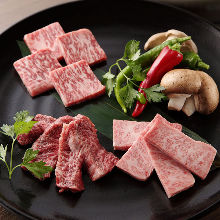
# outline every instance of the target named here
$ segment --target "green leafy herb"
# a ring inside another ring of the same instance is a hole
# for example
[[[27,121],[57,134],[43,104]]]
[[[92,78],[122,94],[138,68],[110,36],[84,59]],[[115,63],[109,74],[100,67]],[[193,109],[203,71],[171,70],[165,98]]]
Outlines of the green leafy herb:
[[[140,55],[140,51],[139,46],[140,42],[135,40],[132,40],[130,41],[126,44],[124,53],[123,58],[124,59],[128,58],[129,60],[133,60],[133,61],[137,59]]]
[[[111,72],[107,72],[107,73],[103,75],[103,83],[105,84],[108,96],[110,97],[111,93],[112,93],[115,83],[115,74],[114,76]]]
[[[1,143],[0,148],[0,161],[1,159],[4,163],[5,161],[5,160],[7,149],[7,144],[4,149],[4,147]]]
[[[140,51],[139,46],[140,42],[139,41],[131,40],[126,44],[124,53],[123,57],[119,59],[111,66],[110,65],[109,71],[102,76],[103,78],[103,83],[106,87],[107,93],[109,97],[110,97],[115,85],[115,76],[112,72],[112,68],[116,66],[120,71],[121,69],[119,62],[123,61],[124,62],[132,69],[134,75],[133,80],[138,81],[143,81],[144,77],[143,76],[142,69],[141,65],[136,63],[135,61],[140,55]]]
[[[126,44],[123,57],[119,59],[110,67],[108,72],[103,75],[103,83],[105,84],[108,96],[110,97],[113,90],[115,86],[115,83],[118,78],[112,73],[112,68],[116,66],[121,72],[121,68],[119,62],[123,61],[124,62],[125,62],[127,66],[129,66],[132,72],[132,76],[127,77],[129,76],[124,75],[124,76],[127,80],[127,81],[124,86],[124,87],[119,90],[119,97],[120,95],[122,101],[126,108],[131,108],[135,100],[139,100],[140,96],[138,93],[139,85],[136,84],[136,82],[139,82],[144,80],[149,69],[150,68],[145,68],[143,71],[141,64],[136,61],[140,55],[140,51],[139,46],[140,42],[135,40],[131,40]],[[159,84],[148,89],[143,89],[146,93],[147,98],[149,102],[160,102],[167,99],[165,95],[161,92],[165,89],[164,88],[159,86]]]
[[[150,102],[160,102],[166,100],[167,100],[167,96],[163,93],[161,92],[165,90],[166,89],[158,84],[155,85],[149,88],[145,89],[142,90],[145,92],[145,93],[147,97],[147,100]]]
[[[131,108],[133,103],[136,99],[137,94],[137,90],[134,89],[131,84],[128,83],[127,85],[120,89],[120,95],[122,99],[123,99],[126,106],[126,107]]]
[[[9,175],[9,179],[11,179],[12,174],[15,169],[20,166],[24,166],[33,173],[36,177],[40,178],[44,178],[43,177],[44,174],[49,172],[52,171],[52,167],[44,165],[46,164],[42,161],[29,163],[34,159],[35,159],[38,153],[38,151],[34,151],[31,149],[27,149],[24,156],[23,162],[13,167],[13,152],[14,144],[16,140],[19,135],[29,133],[32,128],[37,121],[32,121],[33,117],[34,116],[30,116],[28,111],[21,111],[17,113],[16,113],[14,117],[15,122],[14,125],[8,125],[4,124],[0,129],[3,134],[11,137],[12,139],[10,163],[9,167],[6,159],[7,145],[4,147],[1,143],[0,148],[0,160],[4,162],[8,170]]]
[[[45,174],[52,171],[53,169],[52,167],[44,165],[46,164],[46,163],[42,161],[38,162],[32,162],[31,161],[35,159],[38,154],[39,151],[37,150],[34,151],[33,149],[27,149],[24,156],[23,161],[21,165],[22,166],[26,167],[29,171],[33,173],[33,175],[40,179],[43,179]],[[29,163],[30,161],[31,163]]]
[[[16,122],[24,121],[27,122],[31,121],[34,117],[35,116],[30,116],[28,111],[24,110],[24,111],[17,112],[13,118]]]

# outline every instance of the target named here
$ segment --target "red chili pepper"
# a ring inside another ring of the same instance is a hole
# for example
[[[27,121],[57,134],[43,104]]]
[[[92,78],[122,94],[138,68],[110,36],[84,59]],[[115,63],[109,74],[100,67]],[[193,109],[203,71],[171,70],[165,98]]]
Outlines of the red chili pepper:
[[[163,49],[152,65],[149,71],[148,71],[146,79],[142,82],[141,81],[140,87],[138,90],[140,92],[146,97],[145,93],[141,88],[149,88],[154,85],[160,83],[161,80],[165,73],[171,70],[182,61],[183,57],[183,55],[179,52],[176,50],[172,50],[167,46],[163,48]],[[132,114],[133,117],[136,117],[140,115],[146,106],[147,102],[147,100],[145,104],[141,104],[138,100],[135,109]]]

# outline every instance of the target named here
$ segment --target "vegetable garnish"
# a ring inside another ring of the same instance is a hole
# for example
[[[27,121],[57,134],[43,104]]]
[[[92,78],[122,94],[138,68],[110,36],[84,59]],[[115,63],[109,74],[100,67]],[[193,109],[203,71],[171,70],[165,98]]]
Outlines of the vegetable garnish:
[[[145,93],[143,89],[140,88],[149,88],[160,82],[162,78],[167,72],[171,70],[182,61],[183,57],[182,52],[181,54],[180,49],[181,45],[178,43],[171,46],[168,46],[164,47],[150,68],[145,79],[141,82],[140,86],[141,87],[137,90],[144,95],[145,95]],[[138,101],[136,105],[135,109],[132,114],[133,117],[136,117],[140,115],[146,106],[147,102],[143,104]]]
[[[141,55],[140,56],[140,51],[139,46],[140,42],[133,40],[129,41],[126,45],[123,57],[119,59],[110,67],[108,72],[103,75],[103,80],[107,90],[109,97],[114,89],[115,96],[118,102],[125,113],[127,113],[127,108],[131,108],[134,101],[141,98],[142,102],[140,103],[145,103],[142,96],[140,94],[136,89],[141,88],[135,83],[143,81],[146,77],[146,73],[148,72],[150,66],[160,53],[163,48],[167,46],[172,46],[178,43],[182,43],[190,39],[190,37],[186,37],[182,38],[176,38],[165,42],[160,45],[155,47],[152,49]],[[118,73],[117,78],[112,72],[112,68],[116,66],[120,70],[119,75]],[[127,66],[123,70],[118,63],[121,61],[125,62]],[[151,101],[154,102],[159,102],[158,99],[154,99],[154,96],[152,96]],[[159,90],[154,92],[160,93],[164,89]],[[164,94],[160,100],[166,99]]]
[[[38,162],[31,162],[30,164],[30,161],[34,160],[38,154],[38,151],[33,151],[33,149],[27,149],[24,155],[22,163],[17,165],[13,168],[13,152],[14,144],[16,140],[19,135],[29,133],[29,132],[37,121],[35,121],[31,120],[35,117],[29,115],[29,111],[21,111],[16,113],[14,118],[13,118],[15,121],[14,125],[10,125],[4,124],[1,128],[1,133],[8,136],[12,138],[11,151],[10,164],[9,166],[6,160],[7,145],[4,147],[1,143],[0,148],[0,160],[4,162],[8,170],[9,178],[10,180],[14,170],[18,167],[23,166],[27,168],[30,171],[37,177],[39,178],[43,178],[45,174],[53,170],[53,168],[49,166],[45,166],[46,163],[42,161]]]

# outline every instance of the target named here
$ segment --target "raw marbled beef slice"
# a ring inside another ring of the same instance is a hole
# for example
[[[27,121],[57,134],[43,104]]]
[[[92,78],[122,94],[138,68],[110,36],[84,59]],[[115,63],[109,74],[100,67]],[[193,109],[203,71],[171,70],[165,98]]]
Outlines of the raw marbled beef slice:
[[[161,182],[168,197],[169,198],[185,190],[186,190],[194,185],[195,180],[191,173],[180,164],[178,163],[174,160],[166,155],[161,151],[152,145],[148,143],[146,143],[152,163],[153,166]]]
[[[34,117],[33,121],[37,121],[37,122],[32,128],[30,132],[26,134],[22,134],[18,136],[17,140],[21,145],[25,145],[33,143],[44,131],[44,130],[54,122],[55,122],[56,119],[50,116],[39,114],[38,114]]]
[[[76,124],[77,118],[76,121],[72,121],[69,125],[65,124],[64,123],[61,135],[59,140],[59,144],[58,159],[55,171],[56,179],[56,185],[60,188],[59,192],[62,192],[66,190],[70,190],[73,192],[78,192],[84,190],[84,186],[82,178],[82,170],[81,172],[83,161],[83,148],[76,143],[75,139],[77,136],[76,132],[77,130],[77,122]]]
[[[43,134],[35,141],[32,147],[33,150],[39,150],[37,157],[31,162],[35,162],[44,161],[45,163],[53,168],[55,168],[57,162],[59,145],[59,140],[62,129],[64,123],[68,124],[75,119],[74,118],[70,116],[65,116],[58,118],[55,122],[50,125],[52,126],[47,127]],[[44,177],[46,178],[50,178],[50,173],[46,173]]]
[[[86,62],[87,61],[83,61],[83,60],[67,66],[50,72],[50,76],[55,88],[59,94],[66,108],[67,107],[73,105],[98,96],[105,93],[105,88],[100,82]]]
[[[118,158],[114,156],[111,152],[107,152],[104,147],[101,146],[98,139],[96,132],[98,130],[96,130],[94,125],[88,117],[81,115],[79,115],[75,118],[81,118],[75,122],[78,124],[76,130],[75,145],[79,147],[83,148],[84,162],[88,173],[92,181],[99,179],[109,173],[114,167],[118,160]]]
[[[139,136],[139,137],[117,163],[116,166],[122,170],[138,180],[143,181],[147,180],[147,179],[151,174],[154,168],[151,162],[151,159],[148,152],[145,140],[144,140],[142,135]]]
[[[197,175],[203,179],[207,176],[216,154],[216,149],[210,145],[202,142],[196,141],[187,136],[180,131],[170,126],[170,124],[165,120],[159,120],[159,118],[155,118],[152,122],[151,127],[146,133],[144,137],[146,141],[148,141],[169,156],[174,159],[181,164],[186,168]]]
[[[58,43],[63,56],[67,64],[71,64],[78,61],[83,60],[88,61],[86,62],[90,65],[106,60],[107,58],[105,53],[96,40],[94,36],[90,30],[86,29],[79,29],[79,30],[67,33],[59,37],[58,38]]]
[[[31,52],[32,53],[34,53],[38,51],[39,50],[49,48],[54,54],[54,55],[57,59],[61,59],[62,57],[61,52],[58,45],[57,44],[57,37],[62,35],[65,34],[61,26],[58,22],[56,22],[42,28],[35,31],[24,36],[24,40]]]
[[[40,94],[53,88],[53,85],[51,81],[50,82],[49,72],[61,67],[60,63],[57,60],[49,49],[43,49],[33,54],[20,59],[18,61],[14,62],[14,66],[18,73],[21,79],[26,87],[28,91],[31,96],[35,96]]]
[[[139,137],[134,141],[132,145],[128,150],[122,157],[118,162],[116,166],[133,177],[139,180],[144,181],[150,176],[154,168],[152,164],[151,159],[148,152],[148,147],[147,143],[143,138],[145,134],[149,129],[151,125],[151,123],[147,122],[142,122],[142,125],[140,124],[141,122],[136,122],[138,130],[141,134],[137,136]],[[135,123],[130,121],[122,121],[122,127],[120,127],[120,120],[118,120],[115,124],[118,128],[118,130],[122,129],[122,133],[121,135],[122,137],[124,133],[127,134],[133,135],[135,129],[134,128]],[[179,124],[175,123],[170,123],[170,125],[176,129],[181,130],[182,128],[183,127]],[[163,120],[160,115],[159,116],[158,114],[154,117],[160,119],[158,120]],[[126,142],[126,138],[129,139],[129,136],[124,136]],[[129,127],[131,124],[131,130]],[[119,139],[118,137],[117,140]],[[114,125],[114,121],[113,124]],[[113,127],[114,130],[114,126]]]
[[[138,137],[143,131],[149,123],[150,122],[139,122],[135,121],[119,120],[113,120],[113,144],[114,150],[124,150],[124,151],[128,150],[137,139]]]
[[[139,122],[135,121],[119,120],[113,120],[113,144],[114,150],[122,150],[126,151],[127,150],[131,147],[134,142],[145,129],[150,122]],[[180,130],[182,129],[182,126],[180,124],[176,123],[169,123],[174,127]],[[162,120],[164,119],[158,115],[157,113],[156,118],[159,117],[159,118],[157,119]]]

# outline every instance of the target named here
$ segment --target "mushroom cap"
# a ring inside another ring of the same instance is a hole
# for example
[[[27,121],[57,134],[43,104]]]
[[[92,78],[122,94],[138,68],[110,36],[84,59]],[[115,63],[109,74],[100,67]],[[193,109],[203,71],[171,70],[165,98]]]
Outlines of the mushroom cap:
[[[181,50],[181,52],[191,51],[197,53],[198,53],[198,49],[196,45],[193,40],[189,40],[187,41],[182,43]],[[168,38],[166,39],[169,40],[175,38],[185,37],[187,36],[184,32],[178,31],[180,30],[170,29],[172,30],[168,30],[167,33]]]
[[[201,87],[198,94],[194,95],[195,106],[197,111],[203,114],[209,114],[213,112],[217,107],[219,102],[219,92],[217,86],[215,82],[209,75],[204,72],[200,71],[197,71],[197,74],[200,76],[201,80]]]
[[[201,86],[201,82],[200,75],[195,71],[187,69],[175,69],[166,73],[163,77],[160,84],[162,86],[166,89],[163,91],[167,94],[171,93],[184,94],[194,94],[198,93]]]
[[[170,40],[176,38],[182,37],[186,37],[187,35],[183,32],[182,32],[178,30],[172,29],[165,32],[163,32],[155,34],[150,37],[145,44],[144,49],[147,50],[148,50],[158,45],[159,45],[165,41]],[[197,53],[198,53],[198,50],[196,44],[191,40],[189,40],[185,42],[184,41],[181,47],[181,52],[191,51]]]
[[[166,32],[160,32],[162,33],[158,33],[151,36],[146,42],[144,46],[144,49],[147,50],[148,50],[155,47],[156,46],[161,44],[165,41],[167,40]]]

